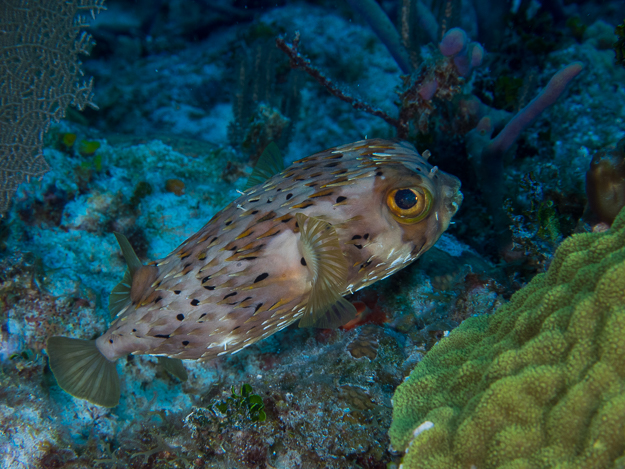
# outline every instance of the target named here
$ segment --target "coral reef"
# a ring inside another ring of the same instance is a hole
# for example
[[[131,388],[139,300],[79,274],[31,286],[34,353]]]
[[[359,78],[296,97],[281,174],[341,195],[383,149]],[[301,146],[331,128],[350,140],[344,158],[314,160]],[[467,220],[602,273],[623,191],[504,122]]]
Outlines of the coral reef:
[[[484,321],[537,273],[546,271],[560,242],[574,232],[607,230],[607,226],[586,212],[585,178],[594,155],[619,185],[618,143],[625,135],[625,81],[622,1],[389,0],[368,2],[297,1],[109,0],[88,29],[97,43],[80,68],[93,79],[92,100],[100,110],[50,109],[67,115],[42,135],[43,153],[51,171],[18,186],[0,227],[0,466],[12,469],[67,468],[325,468],[396,469],[403,455],[388,451],[392,393],[424,357],[437,351],[462,322]],[[163,256],[197,230],[245,187],[252,163],[268,141],[275,140],[288,163],[322,149],[367,137],[394,138],[397,124],[353,108],[352,103],[368,105],[397,121],[404,105],[409,138],[421,152],[429,149],[431,163],[461,179],[465,202],[441,240],[411,267],[347,298],[357,307],[358,317],[338,330],[310,330],[291,327],[235,356],[206,363],[184,362],[190,378],[181,384],[154,359],[130,356],[118,363],[123,376],[121,406],[107,410],[75,400],[60,390],[48,369],[45,345],[48,335],[98,336],[109,324],[108,295],[123,274],[124,265],[112,232],[124,232],[142,260]],[[538,95],[545,96],[551,77],[576,61],[585,65],[553,105],[545,108],[518,134],[504,127]],[[478,154],[499,135],[511,145],[498,155],[497,181],[490,182],[469,159],[468,133],[485,130],[484,116],[490,116],[493,133],[477,147]],[[247,382],[262,400],[267,420],[256,423],[235,413],[228,418],[211,411],[213,404],[226,401]],[[337,98],[304,73],[292,70],[287,56],[275,46],[276,35],[292,38],[299,31],[299,50],[349,102]],[[503,258],[495,241],[491,206],[494,188],[503,192],[504,228],[510,227],[514,248]],[[464,76],[459,70],[476,51],[476,43],[485,46],[482,64]],[[380,9],[390,22],[392,29],[375,31]],[[408,55],[402,68],[388,50],[403,48]],[[426,424],[416,441],[443,427]],[[601,198],[607,185],[599,183],[593,193]],[[77,0],[72,4],[102,4]]]
[[[625,357],[622,344],[625,327],[625,210],[622,210],[609,231],[574,235],[559,246],[548,272],[538,275],[493,315],[482,315],[467,320],[432,349],[394,394],[393,425],[389,431],[394,449],[405,452],[403,468],[517,467],[522,468],[546,466],[604,468],[625,456]]]

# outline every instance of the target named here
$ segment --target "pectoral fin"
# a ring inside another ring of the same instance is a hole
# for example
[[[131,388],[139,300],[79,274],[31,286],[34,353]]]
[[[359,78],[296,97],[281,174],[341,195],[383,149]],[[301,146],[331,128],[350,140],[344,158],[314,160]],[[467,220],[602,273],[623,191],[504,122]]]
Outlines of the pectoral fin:
[[[325,221],[298,213],[296,217],[301,233],[300,241],[303,256],[312,275],[312,288],[304,315],[299,323],[300,327],[313,327],[332,328],[337,327],[349,321],[355,317],[356,313],[355,307],[341,296],[344,289],[348,271],[347,262],[341,250],[338,237],[333,226]]]

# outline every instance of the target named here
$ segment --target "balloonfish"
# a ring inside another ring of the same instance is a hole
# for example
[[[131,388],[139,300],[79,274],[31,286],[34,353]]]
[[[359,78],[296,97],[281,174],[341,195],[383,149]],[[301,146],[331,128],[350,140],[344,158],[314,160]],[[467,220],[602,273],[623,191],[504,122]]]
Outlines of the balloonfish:
[[[149,354],[167,358],[169,369],[183,376],[180,359],[208,360],[227,353],[235,353],[299,321],[299,327],[338,327],[355,317],[355,307],[342,297],[380,280],[405,267],[430,248],[445,230],[462,202],[459,179],[430,165],[410,144],[372,139],[332,148],[299,160],[285,170],[276,147],[268,147],[261,157],[244,192],[165,258],[142,265],[124,236],[115,233],[129,268],[110,296],[110,311],[114,319],[109,329],[94,341],[51,336],[47,345],[50,366],[60,387],[74,396],[102,406],[116,406],[120,397],[120,383],[114,361],[128,354]]]

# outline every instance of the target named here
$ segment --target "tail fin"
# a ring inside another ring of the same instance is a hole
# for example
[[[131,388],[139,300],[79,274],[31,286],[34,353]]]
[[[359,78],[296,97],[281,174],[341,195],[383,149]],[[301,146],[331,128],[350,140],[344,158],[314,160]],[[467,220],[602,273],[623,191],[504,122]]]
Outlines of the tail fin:
[[[120,393],[120,381],[114,363],[105,358],[97,348],[94,340],[83,340],[56,336],[48,339],[47,348],[50,367],[60,387],[74,397],[85,399],[94,404],[106,407],[114,407],[119,403]]]

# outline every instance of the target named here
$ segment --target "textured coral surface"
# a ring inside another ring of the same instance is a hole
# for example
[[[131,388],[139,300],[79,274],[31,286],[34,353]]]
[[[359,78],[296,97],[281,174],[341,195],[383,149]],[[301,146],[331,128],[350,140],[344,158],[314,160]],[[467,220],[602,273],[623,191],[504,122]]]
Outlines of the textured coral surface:
[[[571,468],[608,468],[625,455],[625,216],[624,209],[608,232],[573,235],[560,246],[547,273],[538,275],[493,315],[470,318],[432,349],[394,395],[393,423],[390,432],[393,448],[406,451],[403,468],[525,468],[548,467]],[[430,429],[416,432],[428,421],[435,425]]]

